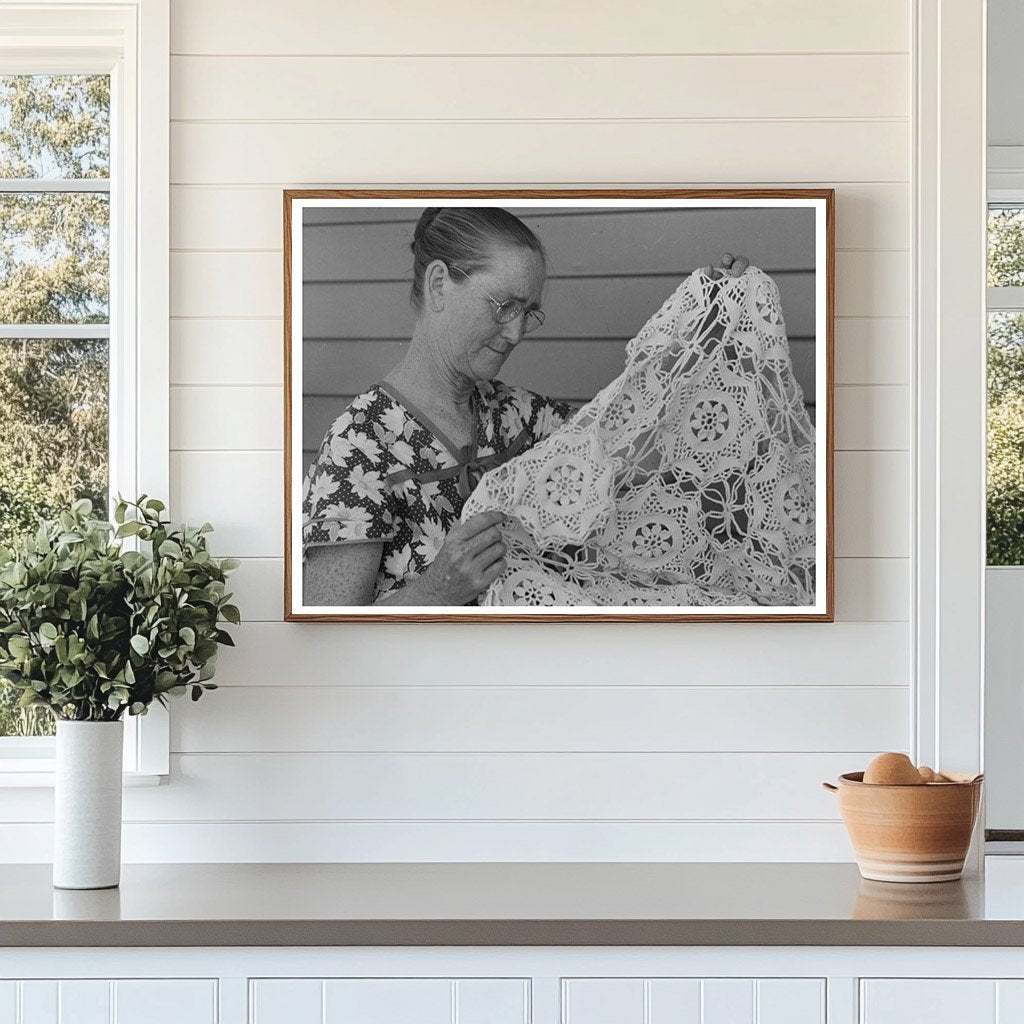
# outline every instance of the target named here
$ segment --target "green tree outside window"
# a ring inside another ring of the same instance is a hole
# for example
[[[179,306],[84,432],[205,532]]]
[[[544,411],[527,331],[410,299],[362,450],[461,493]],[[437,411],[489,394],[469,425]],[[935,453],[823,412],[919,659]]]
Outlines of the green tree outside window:
[[[992,311],[988,316],[987,511],[987,564],[992,565],[1024,565],[1024,311]],[[1004,207],[990,209],[988,221],[988,262],[987,283],[990,288],[1024,288],[1024,207]]]
[[[0,544],[5,544],[78,498],[88,498],[99,516],[106,515],[108,485],[109,285],[110,80],[106,75],[0,75],[0,178],[12,183],[0,196],[0,324],[7,326],[0,340]],[[0,683],[0,736],[52,735],[51,716],[18,710],[15,695]]]

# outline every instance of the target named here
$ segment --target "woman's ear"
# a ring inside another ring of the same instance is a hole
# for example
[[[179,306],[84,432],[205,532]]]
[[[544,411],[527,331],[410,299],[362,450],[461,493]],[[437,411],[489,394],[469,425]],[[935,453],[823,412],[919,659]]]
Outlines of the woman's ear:
[[[445,294],[449,279],[448,269],[443,260],[435,259],[429,263],[424,272],[424,295],[432,312],[442,312],[445,307]]]

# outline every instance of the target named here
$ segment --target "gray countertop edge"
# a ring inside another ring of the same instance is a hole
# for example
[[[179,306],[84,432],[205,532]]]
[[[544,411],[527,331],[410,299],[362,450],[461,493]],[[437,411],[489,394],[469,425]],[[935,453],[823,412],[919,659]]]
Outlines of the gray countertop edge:
[[[966,946],[991,947],[1024,946],[1024,921],[933,920],[863,921],[819,920],[392,920],[381,921],[274,920],[138,921],[10,921],[0,924],[0,947],[89,947],[452,946]]]

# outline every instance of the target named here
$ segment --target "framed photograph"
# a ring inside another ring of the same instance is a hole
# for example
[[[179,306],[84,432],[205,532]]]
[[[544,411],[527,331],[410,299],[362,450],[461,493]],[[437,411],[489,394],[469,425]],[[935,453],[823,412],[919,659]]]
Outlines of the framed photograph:
[[[344,621],[833,620],[833,518],[832,497],[834,201],[833,190],[529,190],[289,190],[284,193],[285,348],[286,352],[285,575],[286,619]]]

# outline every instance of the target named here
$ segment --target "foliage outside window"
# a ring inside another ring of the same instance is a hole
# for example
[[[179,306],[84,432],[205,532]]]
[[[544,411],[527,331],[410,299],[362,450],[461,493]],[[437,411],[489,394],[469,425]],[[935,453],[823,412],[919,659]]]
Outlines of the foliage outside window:
[[[107,514],[108,496],[110,117],[110,80],[108,75],[0,75],[0,363],[0,544],[5,544],[78,498],[88,498],[101,519]],[[0,683],[0,736],[53,735],[51,716],[16,709],[17,695]]]
[[[987,281],[989,289],[988,340],[987,507],[987,562],[991,565],[1024,565],[1024,206],[998,206],[990,208],[988,220],[988,264]]]

